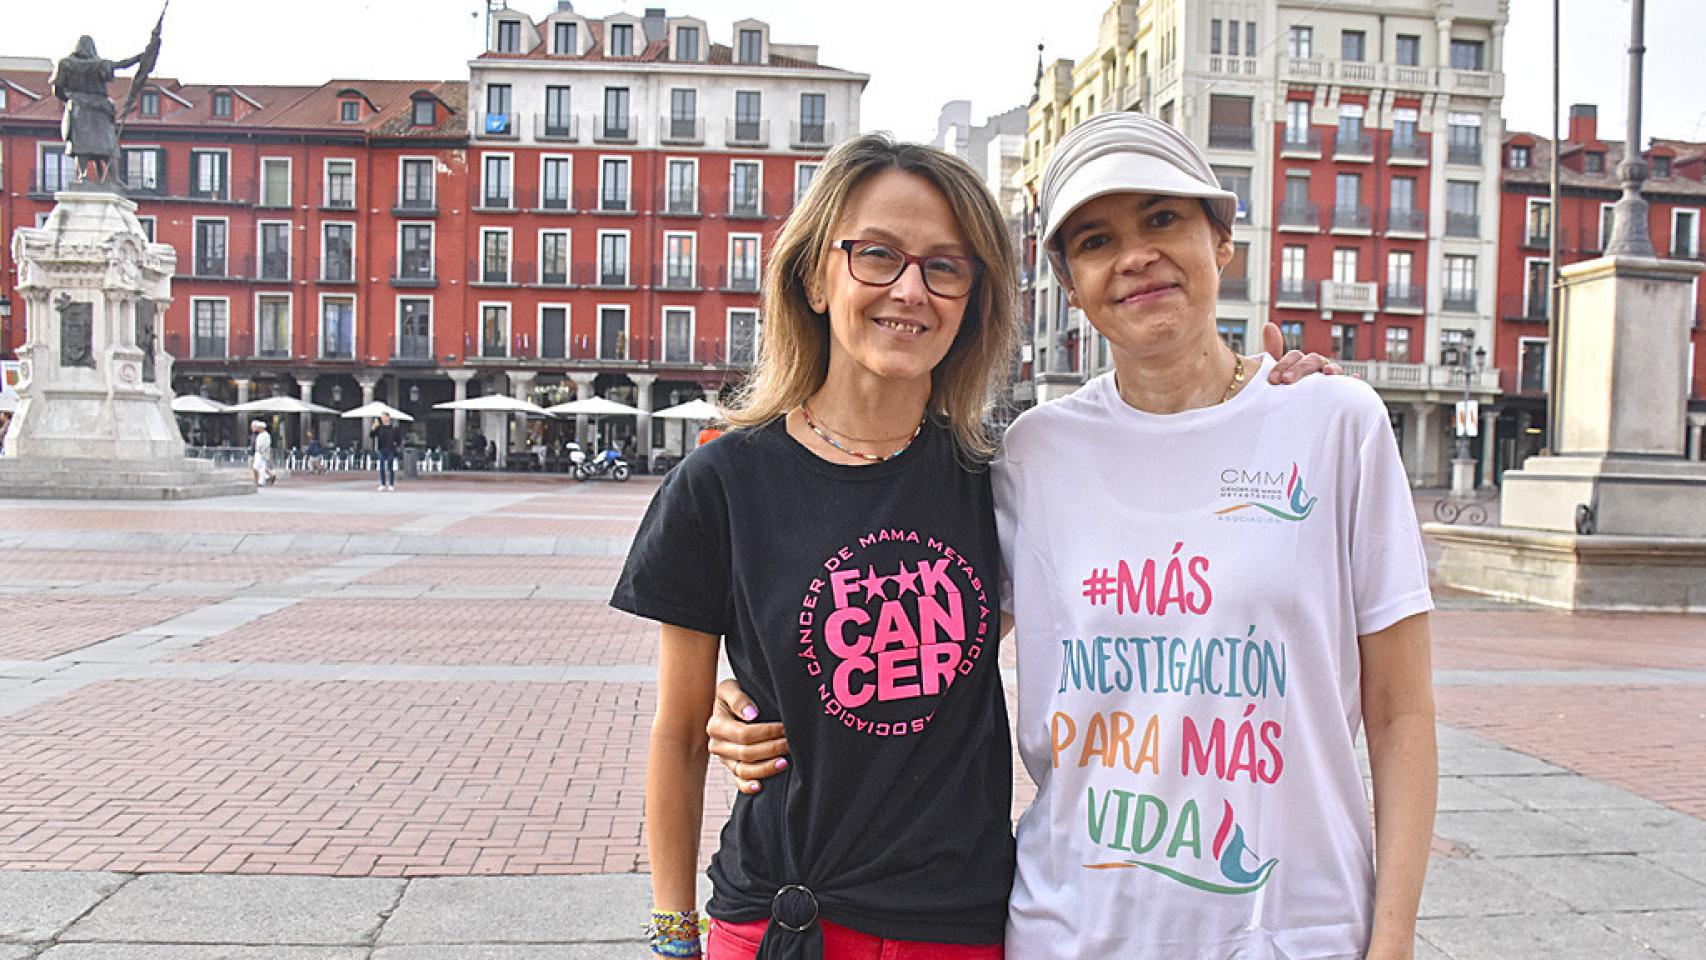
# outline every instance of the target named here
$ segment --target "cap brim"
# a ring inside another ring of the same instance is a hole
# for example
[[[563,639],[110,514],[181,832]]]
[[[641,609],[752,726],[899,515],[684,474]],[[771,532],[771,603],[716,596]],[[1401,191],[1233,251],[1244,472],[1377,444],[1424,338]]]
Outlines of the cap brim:
[[[1231,224],[1236,217],[1237,197],[1232,192],[1207,186],[1163,160],[1143,153],[1132,152],[1110,154],[1089,161],[1071,175],[1050,209],[1050,222],[1045,224],[1042,241],[1046,250],[1061,226],[1082,205],[1105,195],[1124,192],[1200,198],[1211,202],[1224,223]]]

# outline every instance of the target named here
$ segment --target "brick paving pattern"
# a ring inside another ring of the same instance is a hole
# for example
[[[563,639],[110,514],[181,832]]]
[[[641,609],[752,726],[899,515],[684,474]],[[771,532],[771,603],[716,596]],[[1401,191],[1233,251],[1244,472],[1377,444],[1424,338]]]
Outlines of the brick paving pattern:
[[[114,509],[67,510],[62,508],[20,507],[9,503],[5,508],[5,531],[10,532],[37,531],[159,532],[172,533],[221,533],[228,532],[297,534],[310,533],[332,534],[369,533],[386,530],[397,522],[397,518],[380,514],[353,513],[323,514],[306,517],[292,513],[272,513],[255,510],[208,510],[204,512],[177,510]]]
[[[162,556],[96,551],[20,550],[0,553],[0,584],[22,581],[84,581],[97,578],[100,582],[145,583],[190,582],[255,583],[279,581],[336,559],[314,555],[216,556],[180,553]]]
[[[1584,667],[1706,670],[1706,623],[1697,618],[1626,614],[1570,614],[1547,611],[1513,609],[1493,611],[1437,611],[1432,615],[1436,669],[1580,668]]]
[[[95,686],[0,725],[0,868],[392,876],[647,872],[641,830],[647,729],[633,719],[650,715],[655,703],[649,684],[476,684],[115,681]],[[707,783],[707,808],[725,810],[734,796],[722,777]]]
[[[234,661],[421,664],[584,665],[653,664],[656,659],[656,627],[596,601],[521,600],[459,600],[427,598],[415,600],[309,599],[175,654],[175,661]]]
[[[206,601],[193,598],[165,598],[58,596],[49,591],[32,595],[0,595],[0,660],[40,660],[55,657],[139,628],[151,625],[204,605]]]
[[[486,516],[459,521],[445,528],[444,533],[452,535],[517,536],[567,536],[625,538],[632,535],[637,523],[631,520],[567,518],[547,516]]]
[[[466,557],[412,557],[401,563],[362,577],[357,582],[367,584],[477,585],[506,586],[521,584],[546,584],[588,586],[606,586],[613,584],[623,565],[622,557],[481,557],[472,562]]]

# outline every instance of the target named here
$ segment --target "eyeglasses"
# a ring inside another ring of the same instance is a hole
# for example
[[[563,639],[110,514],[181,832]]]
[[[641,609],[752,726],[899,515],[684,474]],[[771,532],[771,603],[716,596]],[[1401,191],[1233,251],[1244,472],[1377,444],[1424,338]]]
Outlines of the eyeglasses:
[[[982,264],[972,258],[941,254],[914,256],[884,242],[861,240],[843,240],[834,245],[846,252],[849,272],[853,279],[865,285],[884,287],[894,284],[911,264],[918,264],[924,285],[930,293],[944,298],[959,299],[969,294],[982,268]]]

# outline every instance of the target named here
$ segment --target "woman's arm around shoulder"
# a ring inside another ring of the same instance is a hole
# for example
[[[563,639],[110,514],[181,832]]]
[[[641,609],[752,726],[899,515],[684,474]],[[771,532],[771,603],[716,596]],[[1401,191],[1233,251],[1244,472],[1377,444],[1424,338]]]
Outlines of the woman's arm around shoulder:
[[[696,909],[695,889],[707,754],[704,719],[710,711],[715,692],[718,640],[714,635],[666,624],[660,626],[660,648],[656,711],[651,731],[646,786],[646,815],[649,850],[653,867],[653,897],[656,910],[686,911]]]

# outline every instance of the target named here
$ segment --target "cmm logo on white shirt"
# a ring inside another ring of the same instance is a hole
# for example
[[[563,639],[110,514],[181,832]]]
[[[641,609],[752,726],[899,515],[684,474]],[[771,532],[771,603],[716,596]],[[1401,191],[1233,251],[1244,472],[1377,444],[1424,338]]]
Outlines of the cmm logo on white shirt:
[[[1293,461],[1288,471],[1241,467],[1229,467],[1219,471],[1220,497],[1224,505],[1214,511],[1218,519],[1235,522],[1253,522],[1271,524],[1303,522],[1314,512],[1320,498],[1309,494],[1298,464]]]

